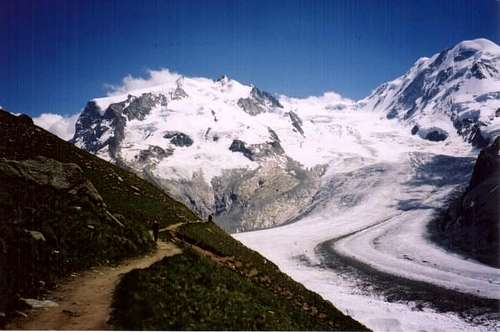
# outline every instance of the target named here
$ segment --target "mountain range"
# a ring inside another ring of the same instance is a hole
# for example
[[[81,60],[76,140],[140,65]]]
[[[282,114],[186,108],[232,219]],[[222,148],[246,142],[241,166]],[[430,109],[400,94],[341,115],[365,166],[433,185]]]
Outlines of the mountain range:
[[[154,183],[204,217],[214,214],[219,225],[231,232],[237,232],[271,227],[289,222],[306,212],[320,190],[322,179],[341,156],[352,155],[375,160],[387,158],[392,152],[373,148],[372,129],[375,125],[396,130],[413,142],[430,141],[436,150],[443,146],[466,150],[469,146],[483,147],[500,133],[500,47],[485,38],[462,42],[429,58],[419,58],[407,73],[376,88],[368,97],[356,102],[328,92],[319,97],[295,98],[274,95],[258,88],[223,76],[216,80],[204,78],[191,78],[172,73],[164,84],[131,91],[121,91],[114,95],[89,101],[77,120],[75,133],[70,142],[104,159],[131,170]],[[356,118],[354,123],[348,124],[352,117]]]
[[[166,245],[171,255],[147,268],[126,273],[113,293],[110,322],[116,329],[353,329],[398,330],[497,330],[500,295],[498,261],[498,215],[500,107],[500,47],[486,39],[467,40],[428,58],[420,58],[405,74],[376,88],[369,96],[356,102],[332,92],[316,97],[296,98],[274,94],[223,75],[217,79],[184,76],[164,70],[161,83],[130,89],[125,85],[104,97],[91,99],[77,118],[73,137],[66,142],[33,125],[31,118],[0,111],[0,178],[0,209],[5,220],[0,224],[0,287],[6,295],[0,301],[0,324],[25,311],[64,278],[96,265],[119,264],[127,257],[141,255],[156,247],[147,229],[155,219],[163,226],[160,247]],[[215,223],[203,222],[212,215]],[[55,132],[58,126],[45,126]],[[44,124],[40,117],[34,123]]]

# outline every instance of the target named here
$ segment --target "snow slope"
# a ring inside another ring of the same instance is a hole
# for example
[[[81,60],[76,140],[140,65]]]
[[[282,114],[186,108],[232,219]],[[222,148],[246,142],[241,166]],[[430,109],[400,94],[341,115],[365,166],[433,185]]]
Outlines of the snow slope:
[[[388,118],[397,119],[413,133],[425,138],[435,140],[456,140],[464,139],[478,146],[484,146],[490,138],[500,135],[500,47],[491,41],[483,39],[462,42],[451,48],[429,58],[420,58],[408,72],[392,81],[383,84],[373,91],[371,95],[357,103],[360,108],[384,112]]]
[[[373,292],[368,289],[375,286],[357,282],[355,274],[345,272],[327,264],[329,259],[320,249],[322,245],[328,245],[338,255],[352,259],[371,268],[408,279],[420,281],[448,289],[491,299],[500,299],[500,270],[482,265],[441,249],[427,239],[426,226],[437,209],[442,207],[448,194],[470,174],[472,158],[455,156],[470,156],[465,146],[441,145],[409,135],[398,127],[391,128],[395,123],[389,120],[379,120],[380,127],[372,126],[364,132],[365,145],[373,150],[368,154],[364,153],[356,156],[339,152],[323,182],[322,186],[311,211],[295,223],[267,230],[235,234],[235,238],[266,256],[288,274],[311,289],[317,292],[374,330],[495,330],[499,325],[498,317],[486,319],[477,325],[472,314],[465,312],[443,314],[434,311],[432,302],[420,298],[407,289],[403,303],[389,303],[382,292]],[[355,113],[337,114],[342,123],[355,123],[374,114],[366,110]],[[457,293],[451,293],[449,301],[455,300]],[[416,302],[423,302],[423,307],[416,306]],[[360,291],[367,287],[367,292]]]

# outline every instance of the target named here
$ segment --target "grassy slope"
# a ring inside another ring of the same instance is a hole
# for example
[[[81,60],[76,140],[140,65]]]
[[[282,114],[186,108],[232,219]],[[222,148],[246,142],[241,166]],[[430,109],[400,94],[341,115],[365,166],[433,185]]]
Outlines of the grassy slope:
[[[37,295],[40,286],[36,284],[37,279],[54,280],[74,270],[83,269],[92,264],[118,260],[124,257],[141,253],[151,249],[153,245],[147,232],[151,220],[158,219],[163,226],[186,221],[196,221],[197,217],[183,205],[175,201],[154,186],[132,174],[79,149],[47,132],[0,110],[0,158],[19,160],[30,159],[40,155],[66,163],[77,163],[103,198],[109,211],[115,215],[126,225],[125,229],[109,226],[101,209],[88,204],[78,213],[71,209],[75,203],[48,188],[29,188],[30,184],[3,186],[0,195],[8,198],[3,205],[4,212],[12,205],[18,210],[30,204],[42,212],[32,216],[27,224],[17,224],[11,221],[25,212],[5,218],[0,214],[0,240],[7,244],[7,250],[0,254],[0,287],[13,287],[0,303],[0,311],[11,305],[16,292],[25,297]],[[148,269],[134,271],[123,279],[115,295],[113,322],[116,326],[126,329],[215,329],[365,329],[361,325],[339,312],[330,304],[280,272],[278,268],[258,254],[244,247],[212,223],[188,224],[170,235],[178,244],[185,247],[185,254],[165,259]],[[16,240],[26,227],[44,232],[48,241],[25,244]],[[63,250],[65,260],[52,256],[54,249]],[[88,223],[96,225],[98,232],[88,230]],[[25,281],[11,283],[13,279]]]
[[[149,234],[149,223],[156,218],[164,226],[186,220],[196,220],[196,216],[183,205],[172,199],[154,186],[134,175],[73,146],[51,134],[8,113],[0,111],[0,158],[15,160],[31,159],[41,156],[54,159],[64,163],[74,163],[80,166],[84,173],[84,177],[91,181],[104,200],[106,208],[97,206],[92,202],[78,196],[72,196],[48,186],[42,186],[18,179],[13,179],[0,174],[0,281],[0,312],[8,312],[19,307],[18,298],[39,296],[45,289],[52,287],[60,277],[96,264],[116,262],[123,258],[141,254],[152,249],[154,244]],[[34,240],[27,231],[40,231],[46,240]],[[105,212],[110,212],[120,220],[124,227],[120,227],[107,216]],[[0,314],[0,327],[2,322]]]
[[[123,278],[115,293],[112,321],[115,326],[122,329],[157,329],[176,330],[180,329],[201,330],[213,329],[220,330],[362,330],[366,328],[340,312],[331,304],[281,272],[277,266],[260,255],[244,246],[212,222],[184,224],[176,230],[163,235],[164,239],[173,241],[184,248],[184,255],[169,257],[147,269],[133,271]]]

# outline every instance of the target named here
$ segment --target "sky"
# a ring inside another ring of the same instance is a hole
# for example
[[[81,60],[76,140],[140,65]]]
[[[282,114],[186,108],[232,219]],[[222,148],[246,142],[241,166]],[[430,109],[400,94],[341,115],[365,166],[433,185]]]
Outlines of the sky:
[[[284,1],[272,0],[226,1],[218,0],[194,1],[142,0],[138,1],[118,0],[17,0],[0,2],[0,105],[12,112],[39,116],[43,113],[55,113],[69,116],[80,111],[90,99],[106,95],[110,85],[118,86],[126,76],[143,77],[150,70],[165,68],[184,75],[217,78],[223,73],[241,82],[250,83],[270,92],[298,97],[322,94],[326,91],[334,91],[350,99],[362,99],[381,83],[403,74],[419,57],[430,56],[463,40],[483,37],[500,44],[500,2],[493,0],[406,0]]]

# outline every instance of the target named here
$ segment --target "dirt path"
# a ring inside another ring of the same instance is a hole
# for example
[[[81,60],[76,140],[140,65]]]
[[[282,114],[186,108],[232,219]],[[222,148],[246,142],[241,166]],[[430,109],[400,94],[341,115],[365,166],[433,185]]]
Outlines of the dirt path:
[[[183,251],[174,244],[159,241],[157,250],[148,255],[127,260],[117,267],[101,267],[95,268],[78,275],[58,286],[50,295],[48,299],[58,303],[57,307],[41,309],[35,309],[30,312],[28,317],[14,321],[7,327],[11,329],[34,330],[106,330],[112,328],[107,323],[110,314],[113,292],[122,275],[134,269],[146,268],[165,257],[179,254]]]

